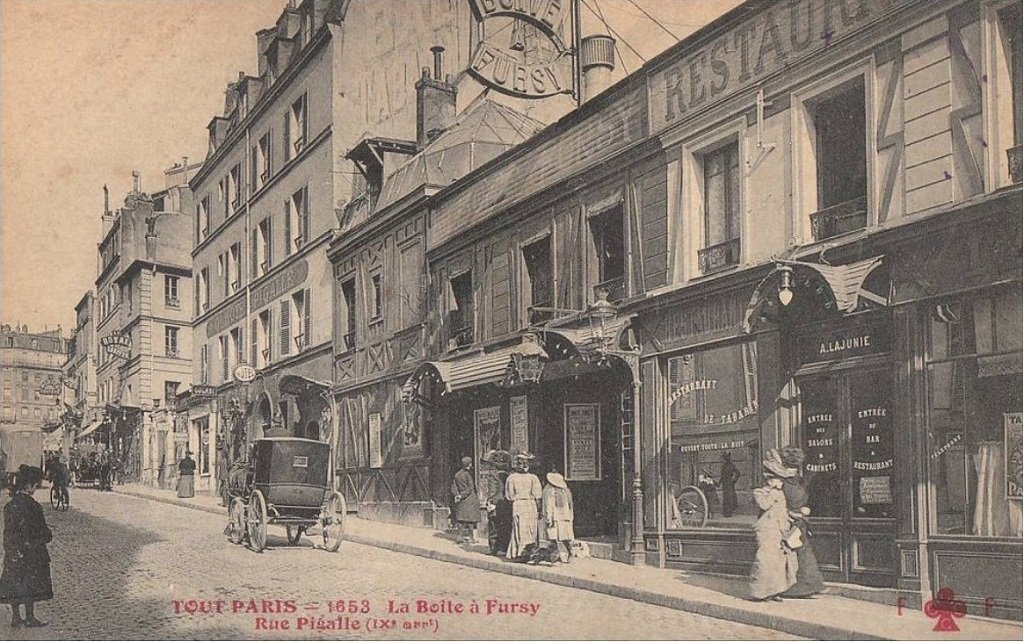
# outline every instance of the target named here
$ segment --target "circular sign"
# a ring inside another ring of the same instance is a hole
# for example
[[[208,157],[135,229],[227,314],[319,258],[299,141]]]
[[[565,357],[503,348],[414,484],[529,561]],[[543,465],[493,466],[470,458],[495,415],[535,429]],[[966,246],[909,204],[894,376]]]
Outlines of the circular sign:
[[[240,364],[233,370],[233,378],[237,381],[244,383],[252,381],[256,376],[256,369],[247,364]]]

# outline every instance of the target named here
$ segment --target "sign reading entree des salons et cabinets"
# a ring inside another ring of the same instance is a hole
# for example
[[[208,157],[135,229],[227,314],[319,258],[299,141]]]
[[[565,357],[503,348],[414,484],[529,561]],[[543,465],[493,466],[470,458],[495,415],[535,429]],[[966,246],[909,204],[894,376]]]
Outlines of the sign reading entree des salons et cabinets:
[[[749,87],[785,67],[820,54],[846,36],[893,13],[898,9],[909,4],[909,0],[778,0],[685,56],[653,72],[649,79],[650,119],[652,133],[657,133],[681,121],[689,115],[745,87]]]

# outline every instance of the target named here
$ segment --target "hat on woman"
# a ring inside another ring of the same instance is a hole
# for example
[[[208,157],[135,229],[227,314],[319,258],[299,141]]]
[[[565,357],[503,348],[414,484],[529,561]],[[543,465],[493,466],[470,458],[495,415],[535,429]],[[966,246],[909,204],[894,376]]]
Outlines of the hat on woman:
[[[779,453],[782,461],[785,466],[789,468],[794,468],[798,470],[802,467],[805,459],[804,451],[800,448],[795,446],[788,446],[781,449]]]
[[[558,488],[566,488],[567,486],[564,477],[560,473],[556,472],[550,472],[546,474],[546,480],[552,485]]]
[[[765,457],[762,462],[763,468],[772,475],[781,478],[787,478],[796,476],[798,471],[794,468],[790,468],[786,467],[782,460],[779,450],[771,449],[765,453]]]

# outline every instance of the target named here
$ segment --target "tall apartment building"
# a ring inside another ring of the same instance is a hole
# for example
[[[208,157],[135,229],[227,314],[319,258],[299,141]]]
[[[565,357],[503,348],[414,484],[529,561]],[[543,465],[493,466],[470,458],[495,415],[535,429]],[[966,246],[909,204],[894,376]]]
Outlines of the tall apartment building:
[[[103,239],[99,245],[99,271],[95,284],[95,343],[97,403],[105,406],[105,422],[99,426],[89,425],[78,437],[89,437],[107,445],[125,462],[127,477],[154,484],[169,484],[175,462],[172,409],[175,396],[191,384],[191,330],[190,326],[192,283],[189,252],[192,199],[186,181],[199,165],[177,165],[165,172],[165,188],[150,195],[142,191],[138,176],[122,207],[112,212],[105,206]]]
[[[199,490],[216,489],[218,440],[223,444],[221,465],[241,453],[251,439],[265,435],[330,436],[331,405],[326,394],[332,375],[331,343],[333,278],[325,250],[339,224],[344,205],[365,193],[365,184],[345,156],[367,136],[375,137],[375,153],[402,156],[415,152],[415,146],[399,142],[415,139],[415,92],[412,84],[422,66],[431,64],[431,46],[443,46],[465,65],[472,33],[469,4],[435,0],[408,4],[420,19],[402,21],[409,29],[398,35],[386,30],[392,5],[373,1],[307,0],[287,4],[276,24],[255,34],[259,64],[256,75],[243,74],[227,88],[224,112],[209,123],[209,151],[203,167],[189,182],[195,195],[192,258],[196,285],[194,297],[194,386],[178,407],[189,415],[182,427],[197,454]]]
[[[96,369],[98,355],[95,320],[96,300],[91,290],[84,294],[75,307],[76,324],[67,342],[67,359],[63,366],[64,400],[73,412],[64,418],[65,430],[73,437],[87,430],[94,432],[102,423],[104,413],[102,406],[98,403]]]
[[[45,425],[56,423],[62,410],[59,404],[61,397],[61,369],[66,353],[66,341],[62,338],[60,329],[32,333],[26,325],[4,325],[0,329],[0,385],[2,392],[0,411],[0,423],[11,430],[42,430]]]

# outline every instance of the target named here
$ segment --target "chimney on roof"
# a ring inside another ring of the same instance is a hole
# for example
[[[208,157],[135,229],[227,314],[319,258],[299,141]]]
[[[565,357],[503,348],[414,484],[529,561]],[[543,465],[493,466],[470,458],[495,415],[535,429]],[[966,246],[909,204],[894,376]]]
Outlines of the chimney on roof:
[[[450,75],[442,80],[443,57],[444,47],[438,45],[431,48],[433,55],[433,77],[430,69],[426,67],[422,68],[421,77],[415,84],[417,103],[417,145],[420,150],[453,123],[456,113],[457,89]]]
[[[610,86],[612,73],[615,67],[615,39],[608,35],[600,34],[594,34],[583,38],[580,43],[580,63],[583,74],[583,85],[582,90],[583,102],[587,102],[605,90]]]
[[[115,219],[114,215],[111,211],[109,205],[109,191],[108,187],[105,183],[103,186],[104,200],[104,205],[102,217],[102,235],[105,237],[112,227]]]

